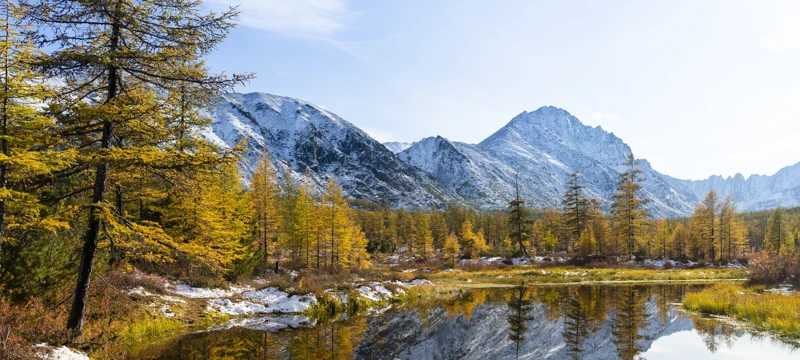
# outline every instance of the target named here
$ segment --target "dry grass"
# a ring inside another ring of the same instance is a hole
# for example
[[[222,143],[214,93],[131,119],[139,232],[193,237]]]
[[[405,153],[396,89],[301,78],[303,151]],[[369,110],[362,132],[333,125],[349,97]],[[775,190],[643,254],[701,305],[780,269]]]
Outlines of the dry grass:
[[[723,268],[681,269],[628,269],[624,268],[598,269],[565,266],[544,268],[526,267],[518,266],[476,271],[455,271],[435,273],[428,276],[432,281],[443,284],[473,283],[516,284],[523,282],[527,284],[551,284],[605,282],[660,282],[683,281],[736,280],[747,278],[747,273],[743,270]]]
[[[713,287],[694,293],[689,294],[685,297],[683,306],[688,310],[709,314],[727,316],[750,324],[757,329],[774,333],[780,336],[796,339],[800,339],[800,294],[787,294],[764,292],[759,288],[745,288],[739,285],[731,284],[718,284]]]

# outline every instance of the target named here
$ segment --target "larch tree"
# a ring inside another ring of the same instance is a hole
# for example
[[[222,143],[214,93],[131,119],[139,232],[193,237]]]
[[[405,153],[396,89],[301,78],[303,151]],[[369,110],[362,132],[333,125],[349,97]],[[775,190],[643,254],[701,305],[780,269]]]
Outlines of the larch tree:
[[[457,259],[460,254],[460,247],[458,239],[455,233],[451,232],[446,238],[442,251],[447,259],[452,260],[452,266],[455,267]]]
[[[56,173],[73,165],[75,160],[75,150],[59,150],[62,144],[52,134],[51,128],[55,123],[52,117],[45,116],[34,107],[44,104],[53,93],[45,84],[45,77],[32,69],[31,64],[41,54],[35,44],[20,32],[28,30],[20,21],[23,11],[13,2],[5,1],[0,6],[0,86],[0,271],[5,263],[6,245],[18,245],[21,238],[34,232],[43,231],[52,232],[69,225],[62,221],[44,221],[41,215],[43,207],[40,197],[29,189],[28,185],[37,178]]]
[[[738,214],[736,203],[729,194],[720,207],[719,218],[719,234],[721,254],[719,254],[729,260],[735,258],[743,248],[747,241],[747,232]]]
[[[370,264],[369,259],[369,255],[367,251],[367,247],[368,241],[365,236],[364,233],[357,224],[350,224],[350,241],[351,245],[349,255],[349,269],[357,271],[368,268]]]
[[[62,127],[61,134],[80,150],[83,161],[74,169],[55,176],[56,180],[81,172],[89,172],[92,178],[88,183],[72,190],[73,196],[91,191],[87,224],[75,292],[67,326],[75,335],[82,332],[86,301],[96,253],[104,223],[118,222],[129,223],[106,202],[109,177],[114,169],[129,171],[134,168],[173,169],[189,166],[200,166],[218,161],[219,153],[203,151],[180,151],[180,142],[175,141],[174,130],[191,128],[189,123],[182,127],[169,124],[177,120],[170,108],[170,95],[190,88],[213,92],[246,80],[250,75],[235,75],[231,78],[209,74],[201,60],[223,40],[234,23],[237,13],[233,10],[218,14],[200,14],[200,1],[182,0],[165,0],[157,2],[142,0],[109,0],[87,1],[53,0],[35,1],[21,0],[26,19],[38,28],[40,45],[52,50],[37,62],[38,68],[48,76],[62,80],[56,113]]]
[[[461,237],[460,240],[460,245],[462,250],[465,255],[471,258],[477,258],[478,256],[475,247],[475,240],[476,236],[472,229],[473,226],[471,221],[467,218],[462,224],[460,230]]]
[[[655,254],[664,260],[669,260],[668,254],[670,251],[670,241],[672,234],[672,230],[670,227],[667,219],[661,219],[656,221],[654,230],[655,244],[656,249]]]
[[[710,190],[705,197],[701,204],[702,204],[704,210],[702,219],[703,227],[703,242],[707,249],[712,262],[717,261],[717,256],[719,244],[719,237],[718,216],[720,209],[719,197],[715,190]]]
[[[345,265],[349,259],[347,256],[350,250],[350,232],[348,228],[349,221],[347,217],[347,203],[344,197],[342,188],[337,184],[335,180],[330,179],[323,196],[323,203],[324,211],[322,211],[323,225],[322,227],[326,234],[330,261],[329,266],[332,268],[337,265]]]
[[[644,180],[642,176],[642,170],[637,167],[635,158],[631,152],[623,164],[627,168],[620,176],[617,185],[617,193],[612,196],[613,200],[611,207],[611,211],[617,235],[621,238],[626,247],[626,253],[629,260],[632,260],[635,246],[641,234],[648,211],[645,207],[649,199],[641,199],[640,193],[642,186],[641,184]]]
[[[261,249],[264,264],[266,265],[268,256],[270,251],[270,245],[275,237],[278,225],[277,210],[277,197],[278,193],[276,171],[271,167],[271,162],[266,151],[260,157],[250,181],[250,187],[252,204],[256,219],[256,240],[253,245]]]
[[[769,220],[767,233],[765,239],[765,248],[769,253],[774,254],[790,255],[794,253],[794,242],[788,221],[786,212],[782,207],[778,206],[773,212]]]
[[[430,225],[429,217],[427,214],[421,213],[417,218],[415,222],[414,233],[415,245],[418,253],[423,259],[427,259],[427,257],[432,250],[433,246],[433,237]]]
[[[473,245],[473,250],[476,255],[476,257],[483,253],[488,249],[486,240],[483,229],[479,229],[475,234]]]
[[[183,179],[180,185],[173,189],[169,201],[165,207],[164,217],[166,226],[166,232],[174,242],[175,250],[179,252],[180,267],[193,275],[216,278],[227,275],[233,263],[243,260],[249,256],[249,252],[253,214],[252,201],[240,182],[240,175],[234,162],[218,168],[205,169],[193,172],[190,177]],[[128,241],[134,248],[127,252],[138,254],[142,253],[144,241]],[[153,251],[152,256],[164,256]],[[117,227],[123,231],[127,227]]]
[[[320,225],[320,216],[318,216],[314,200],[310,193],[309,187],[302,183],[299,187],[299,195],[295,205],[295,213],[298,219],[298,224],[300,227],[296,230],[301,240],[301,251],[304,256],[300,256],[306,266],[310,266],[314,259],[311,258],[313,250],[319,246],[316,235],[319,231]]]
[[[688,230],[687,230],[682,223],[678,223],[675,227],[670,240],[670,245],[668,246],[673,258],[682,260],[686,260],[686,250],[690,235]]]

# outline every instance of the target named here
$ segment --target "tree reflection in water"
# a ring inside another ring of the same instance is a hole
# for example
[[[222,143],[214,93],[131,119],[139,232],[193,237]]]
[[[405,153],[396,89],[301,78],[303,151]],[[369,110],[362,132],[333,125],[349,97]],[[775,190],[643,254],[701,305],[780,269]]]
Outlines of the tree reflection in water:
[[[524,334],[527,332],[529,323],[534,319],[529,314],[533,306],[533,300],[526,294],[528,290],[524,287],[519,287],[514,289],[507,303],[509,310],[509,314],[507,320],[509,327],[509,339],[516,344],[516,357],[519,358],[520,344],[524,342],[525,338]]]
[[[127,357],[135,359],[329,359],[453,359],[470,358],[483,360],[551,358],[562,359],[577,359],[590,355],[627,360],[635,359],[658,338],[680,331],[695,329],[708,350],[715,353],[723,346],[731,347],[745,332],[717,321],[698,317],[689,317],[673,309],[672,304],[682,301],[683,295],[702,285],[586,285],[582,286],[542,286],[507,288],[463,289],[452,297],[412,301],[401,308],[369,316],[358,316],[319,323],[313,327],[292,329],[270,332],[237,328],[186,335],[170,342],[129,353]]]

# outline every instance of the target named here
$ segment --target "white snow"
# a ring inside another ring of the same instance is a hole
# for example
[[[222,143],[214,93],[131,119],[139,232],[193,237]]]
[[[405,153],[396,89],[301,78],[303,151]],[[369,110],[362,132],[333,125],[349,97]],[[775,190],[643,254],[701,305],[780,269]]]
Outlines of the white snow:
[[[139,285],[138,287],[133,288],[126,291],[130,295],[135,295],[145,297],[151,297],[156,295],[154,294],[149,292]]]
[[[55,347],[43,343],[32,346],[36,357],[46,360],[89,360],[89,358],[86,354],[69,348],[65,346]]]
[[[363,297],[369,300],[374,301],[378,301],[392,297],[392,292],[385,287],[379,283],[372,282],[366,285],[359,286],[356,290]]]
[[[229,299],[210,299],[208,302],[208,310],[230,315],[240,315],[263,314],[271,313],[266,306],[246,301],[234,302]]]
[[[785,295],[800,295],[800,291],[796,290],[789,286],[782,286],[782,287],[763,290],[766,292],[775,293]]]
[[[316,298],[312,295],[307,295],[303,296],[295,295],[290,296],[285,292],[273,287],[269,287],[258,291],[248,291],[241,294],[241,297],[248,300],[238,301],[234,301],[230,299],[209,299],[208,304],[209,310],[231,315],[271,314],[276,313],[285,314],[303,312],[316,302]]]
[[[303,295],[305,296],[294,295],[290,296],[286,293],[274,287],[269,287],[261,290],[244,292],[241,296],[246,299],[250,300],[257,303],[266,305],[271,313],[296,313],[301,312],[307,309],[316,302],[316,298],[312,295]]]
[[[222,298],[231,297],[251,289],[249,286],[239,287],[231,286],[228,290],[222,289],[201,288],[193,287],[187,284],[180,282],[167,285],[166,290],[171,293],[185,297],[199,299]]]

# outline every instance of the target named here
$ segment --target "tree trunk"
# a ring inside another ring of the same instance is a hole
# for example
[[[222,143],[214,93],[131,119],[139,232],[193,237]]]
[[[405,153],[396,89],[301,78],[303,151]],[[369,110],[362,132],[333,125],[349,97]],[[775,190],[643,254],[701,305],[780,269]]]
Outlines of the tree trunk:
[[[105,198],[106,186],[110,164],[106,161],[97,165],[91,205],[92,209],[89,215],[88,228],[84,239],[78,276],[72,307],[70,311],[67,327],[75,336],[80,335],[83,329],[86,304],[99,236],[101,221],[98,215],[99,208]],[[110,65],[109,67],[107,104],[113,101],[117,96],[118,75],[116,66]],[[104,120],[101,142],[102,149],[109,149],[113,131],[113,125],[112,121]],[[116,52],[120,35],[120,27],[117,23],[118,19],[114,19],[115,23],[112,27],[112,32],[110,44],[110,52]],[[117,11],[121,4],[117,3]]]

